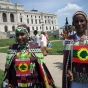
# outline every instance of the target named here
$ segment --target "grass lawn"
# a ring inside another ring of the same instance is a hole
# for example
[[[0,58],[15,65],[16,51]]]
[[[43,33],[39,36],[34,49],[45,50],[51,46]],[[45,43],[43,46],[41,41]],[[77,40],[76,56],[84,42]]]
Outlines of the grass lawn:
[[[53,48],[52,46],[52,50],[47,53],[50,55],[62,55],[63,53],[63,46],[62,41],[54,41],[56,42],[52,42]]]
[[[49,40],[51,41],[52,40],[56,40],[58,39],[53,36],[49,36]]]
[[[1,88],[1,84],[4,76],[4,73],[1,69],[0,72],[0,88]]]
[[[53,46],[52,48],[54,48],[52,50],[47,53],[50,55],[62,55],[63,53],[63,48],[62,41],[54,41],[56,42],[52,42]],[[7,52],[8,48],[2,48],[1,47],[0,52],[5,53]]]
[[[62,41],[54,41],[56,42],[52,42],[53,46],[53,49],[51,51],[50,50],[48,54],[51,55],[56,55],[63,54],[62,50],[63,51]],[[14,43],[15,43],[15,39],[13,38],[9,38],[11,39],[1,39],[0,42],[0,47],[10,46],[11,45]],[[8,48],[1,48],[0,51],[0,52],[5,53],[7,53]],[[56,40],[58,39],[53,36],[49,36],[50,41],[52,40]]]
[[[0,39],[0,47],[3,47],[11,45],[14,43],[15,43],[15,38],[12,38],[8,39]],[[53,36],[49,36],[50,41],[52,40],[56,40],[58,39]]]
[[[15,39],[13,38],[9,38],[11,39],[0,39],[0,47],[8,46],[13,44],[14,42],[15,44]]]
[[[2,48],[1,47],[0,52],[5,53],[7,53],[8,48]]]

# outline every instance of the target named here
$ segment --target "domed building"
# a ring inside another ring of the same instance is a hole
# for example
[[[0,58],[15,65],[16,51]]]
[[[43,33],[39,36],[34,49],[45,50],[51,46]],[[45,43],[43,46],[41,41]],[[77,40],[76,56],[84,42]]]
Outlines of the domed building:
[[[3,32],[14,31],[18,24],[22,24],[24,23],[28,25],[30,29],[30,31],[36,30],[41,31],[46,31],[57,30],[58,28],[57,15],[53,14],[54,13],[42,12],[38,12],[38,10],[32,10],[28,11],[24,10],[24,6],[18,3],[13,4],[10,0],[0,0],[0,32]]]

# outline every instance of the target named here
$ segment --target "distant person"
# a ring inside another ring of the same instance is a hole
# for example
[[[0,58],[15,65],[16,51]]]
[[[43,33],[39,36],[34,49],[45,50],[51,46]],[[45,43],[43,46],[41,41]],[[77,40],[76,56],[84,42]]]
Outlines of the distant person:
[[[48,44],[48,47],[52,47],[52,43],[50,41]]]
[[[48,46],[49,41],[49,37],[47,33],[45,31],[44,34],[46,38],[47,46]]]
[[[68,36],[72,35],[76,33],[72,28],[72,25],[69,25],[68,28]]]
[[[52,43],[50,41],[48,44],[48,50],[52,50]]]
[[[47,56],[47,38],[46,40],[45,32],[41,32],[40,39],[40,44],[42,52],[44,56]]]
[[[34,39],[34,44],[38,44],[39,47],[40,45],[40,37],[37,30],[33,30],[35,31],[33,32],[35,36]]]

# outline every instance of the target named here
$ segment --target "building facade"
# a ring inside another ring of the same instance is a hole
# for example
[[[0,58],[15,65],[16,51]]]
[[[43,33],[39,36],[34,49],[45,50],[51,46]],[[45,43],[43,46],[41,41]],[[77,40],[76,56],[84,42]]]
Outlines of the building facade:
[[[46,31],[57,30],[58,28],[57,15],[51,13],[45,12],[38,12],[37,10],[33,10],[29,11],[24,10],[24,6],[18,3],[12,4],[10,0],[0,0],[0,32],[2,32],[15,31],[15,27],[16,28],[18,24],[23,24],[25,23],[28,27],[29,25],[30,31],[36,30],[41,31]]]

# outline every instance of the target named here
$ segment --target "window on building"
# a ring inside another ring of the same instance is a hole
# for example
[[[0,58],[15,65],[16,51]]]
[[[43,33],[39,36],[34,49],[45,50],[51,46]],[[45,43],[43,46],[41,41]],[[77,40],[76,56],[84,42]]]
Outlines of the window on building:
[[[32,30],[34,30],[34,27],[32,27]]]
[[[15,26],[12,26],[12,31],[15,31]]]
[[[53,25],[53,29],[54,31],[54,27]]]
[[[50,25],[50,29],[51,31],[51,27]]]
[[[20,14],[21,16],[21,13]]]
[[[36,30],[38,30],[38,27],[36,27]]]
[[[22,22],[22,18],[20,18],[20,22]]]
[[[41,31],[41,26],[40,29]]]
[[[45,23],[46,25],[46,21],[45,19]]]
[[[4,26],[5,33],[6,32],[8,31],[8,27],[6,26]]]
[[[33,19],[31,19],[31,23],[33,24]]]
[[[36,16],[35,17],[36,19]]]
[[[50,24],[50,20],[48,20],[48,24]]]
[[[28,15],[27,16],[28,18]]]
[[[48,27],[46,25],[46,30],[48,30]]]
[[[31,17],[32,19],[32,14]]]
[[[52,19],[52,23],[53,25],[53,21]]]
[[[37,19],[35,19],[35,23],[37,24]]]
[[[7,22],[7,18],[6,13],[4,13],[2,14],[3,20],[3,22]]]
[[[14,15],[12,14],[10,14],[10,18],[11,22],[14,22]]]
[[[29,24],[29,19],[27,19],[27,23]]]
[[[39,17],[40,19],[40,16]]]
[[[41,23],[41,20],[39,18],[39,23]]]

